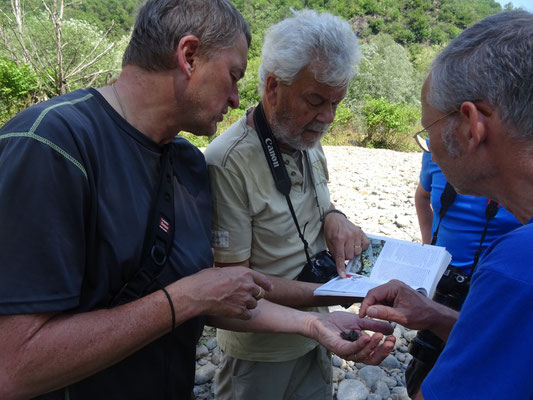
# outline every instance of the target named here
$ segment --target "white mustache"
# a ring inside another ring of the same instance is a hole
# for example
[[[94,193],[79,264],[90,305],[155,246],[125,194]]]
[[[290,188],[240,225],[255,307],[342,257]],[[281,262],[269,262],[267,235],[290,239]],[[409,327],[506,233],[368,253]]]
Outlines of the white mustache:
[[[305,126],[304,130],[310,130],[322,133],[327,131],[330,125],[330,124],[323,123],[317,122],[315,121]]]

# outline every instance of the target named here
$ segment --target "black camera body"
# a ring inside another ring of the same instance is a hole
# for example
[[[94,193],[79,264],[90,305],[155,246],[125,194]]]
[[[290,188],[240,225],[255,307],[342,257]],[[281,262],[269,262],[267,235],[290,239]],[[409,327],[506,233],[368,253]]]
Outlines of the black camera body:
[[[470,285],[470,275],[464,273],[461,268],[456,267],[452,265],[449,265],[438,283],[433,300],[457,311],[460,311],[462,305],[468,293]]]
[[[337,270],[335,261],[329,251],[325,250],[318,253],[311,258],[309,262],[306,263],[297,277],[296,280],[305,282],[318,283],[325,283],[337,276]]]

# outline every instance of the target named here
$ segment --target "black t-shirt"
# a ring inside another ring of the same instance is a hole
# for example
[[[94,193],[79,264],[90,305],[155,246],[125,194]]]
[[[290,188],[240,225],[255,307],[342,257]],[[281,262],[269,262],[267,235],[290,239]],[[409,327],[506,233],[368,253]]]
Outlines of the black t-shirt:
[[[158,181],[162,148],[124,121],[95,89],[75,91],[29,108],[7,123],[0,132],[0,315],[48,312],[78,313],[108,307],[110,300],[133,275],[139,266],[150,206]],[[203,318],[195,318],[182,325],[171,335],[164,336],[130,357],[100,373],[68,388],[71,400],[83,398],[137,399],[158,398],[181,399],[193,389],[195,346],[203,328]],[[169,261],[158,279],[162,286],[211,266],[213,261],[210,243],[210,195],[205,161],[200,151],[182,138],[177,138],[170,145],[174,170],[175,238]],[[66,390],[62,390],[43,398],[64,398]]]

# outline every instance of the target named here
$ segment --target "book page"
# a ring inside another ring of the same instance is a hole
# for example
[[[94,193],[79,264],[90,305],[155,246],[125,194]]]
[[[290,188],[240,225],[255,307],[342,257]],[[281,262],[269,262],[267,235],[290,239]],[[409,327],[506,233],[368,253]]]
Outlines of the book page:
[[[316,289],[315,294],[320,295],[346,296],[351,297],[364,297],[368,291],[380,285],[380,282],[375,282],[368,278],[360,275],[353,275],[344,279],[339,277],[333,279]]]
[[[316,294],[364,296],[368,290],[392,279],[398,279],[415,289],[423,288],[428,295],[432,296],[438,281],[452,258],[444,248],[372,235],[368,235],[370,242],[369,247],[359,256],[349,262],[346,270],[348,279],[338,279],[331,281],[317,289]]]
[[[399,279],[410,286],[415,288],[424,287],[429,294],[435,273],[439,266],[441,253],[434,248],[413,243],[403,243],[392,240],[388,240],[385,244],[380,254],[380,258],[376,261],[375,266],[372,271],[371,279],[385,283],[391,279]]]

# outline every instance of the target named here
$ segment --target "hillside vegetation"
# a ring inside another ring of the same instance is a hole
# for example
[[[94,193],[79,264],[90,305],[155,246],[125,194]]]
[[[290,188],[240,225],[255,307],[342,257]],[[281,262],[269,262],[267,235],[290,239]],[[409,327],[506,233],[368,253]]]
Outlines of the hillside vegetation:
[[[253,38],[249,53],[248,70],[239,84],[241,102],[238,109],[231,112],[219,127],[219,133],[240,117],[245,109],[257,103],[257,70],[260,64],[262,40],[267,27],[291,15],[291,9],[311,8],[332,13],[349,21],[360,39],[363,58],[356,77],[351,83],[346,98],[339,107],[335,121],[324,140],[326,144],[354,144],[403,150],[414,150],[409,133],[416,129],[419,123],[419,91],[432,60],[445,44],[468,26],[484,17],[503,10],[495,0],[242,0],[232,0],[250,24]],[[80,0],[65,6],[61,0],[0,0],[0,83],[0,125],[21,109],[35,102],[82,87],[104,85],[110,77],[119,75],[122,56],[140,0]],[[210,139],[187,136],[198,145],[206,145]],[[12,4],[20,3],[20,9],[13,14]],[[63,51],[62,57],[58,57],[58,47]],[[58,26],[61,36],[58,41]],[[513,9],[511,3],[506,8]]]

